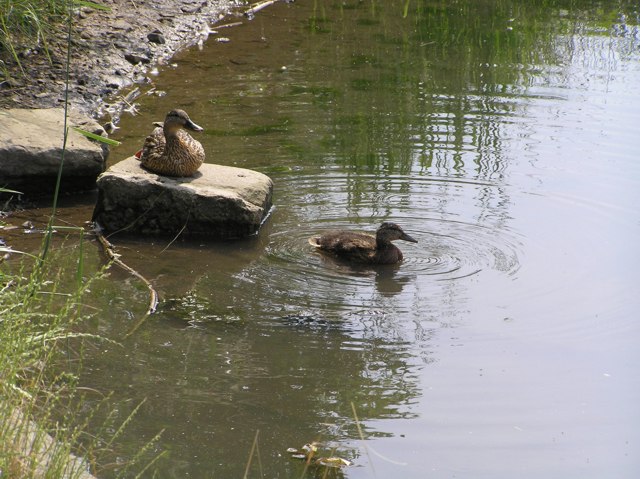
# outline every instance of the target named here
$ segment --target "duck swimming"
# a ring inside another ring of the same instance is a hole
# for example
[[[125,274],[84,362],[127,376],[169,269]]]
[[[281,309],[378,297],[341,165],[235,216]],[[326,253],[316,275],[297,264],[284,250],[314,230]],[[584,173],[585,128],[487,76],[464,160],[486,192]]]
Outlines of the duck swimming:
[[[156,127],[152,133],[145,140],[143,149],[135,155],[140,159],[142,166],[152,172],[166,176],[183,177],[191,176],[195,173],[205,160],[205,153],[201,144],[190,136],[183,128],[198,132],[204,129],[193,122],[184,110],[174,109],[167,114],[163,124],[155,123]]]
[[[399,225],[389,222],[384,222],[377,230],[375,236],[365,233],[359,233],[347,231],[332,231],[317,237],[310,238],[309,243],[320,250],[330,253],[342,259],[360,263],[375,264],[394,264],[403,260],[403,253],[391,242],[399,239],[417,244],[417,240],[405,233]]]

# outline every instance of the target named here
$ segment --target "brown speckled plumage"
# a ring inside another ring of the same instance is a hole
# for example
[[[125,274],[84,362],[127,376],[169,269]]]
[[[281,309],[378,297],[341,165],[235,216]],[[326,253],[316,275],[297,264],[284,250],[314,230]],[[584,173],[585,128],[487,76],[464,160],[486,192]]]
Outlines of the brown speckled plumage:
[[[360,263],[377,264],[394,264],[403,260],[402,251],[390,242],[399,239],[416,243],[415,239],[405,233],[400,226],[394,223],[385,222],[378,229],[375,236],[369,234],[346,231],[332,231],[317,237],[310,238],[309,243],[319,249],[332,254],[342,259]]]
[[[201,127],[194,123],[183,110],[173,110],[168,113],[162,126],[157,126],[150,136],[146,138],[140,157],[141,164],[145,168],[155,173],[168,176],[181,177],[191,176],[195,173],[205,160],[205,153],[201,144],[182,129],[186,128],[196,131],[202,131]]]

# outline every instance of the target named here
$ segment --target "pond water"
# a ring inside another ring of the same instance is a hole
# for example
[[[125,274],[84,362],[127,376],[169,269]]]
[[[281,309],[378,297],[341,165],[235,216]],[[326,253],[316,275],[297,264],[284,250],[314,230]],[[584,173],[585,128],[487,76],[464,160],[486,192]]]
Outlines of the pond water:
[[[203,46],[180,55],[155,78],[155,89],[166,94],[141,98],[139,116],[122,118],[112,163],[135,153],[152,124],[174,107],[184,108],[206,130],[200,137],[210,162],[255,169],[269,175],[275,182],[274,208],[257,238],[221,243],[112,238],[123,260],[153,281],[163,299],[158,312],[139,324],[147,303],[146,288],[135,279],[113,268],[91,296],[100,309],[89,326],[122,345],[101,344],[86,360],[82,384],[100,391],[111,391],[121,420],[146,399],[115,449],[120,458],[130,457],[162,429],[157,449],[167,451],[154,477],[322,477],[323,471],[303,471],[303,463],[289,457],[286,449],[319,440],[321,453],[354,461],[342,474],[348,478],[567,478],[638,477],[640,466],[639,296],[640,180],[640,8],[636,2],[554,1],[302,1],[270,7],[239,27],[218,30]],[[397,221],[418,243],[397,242],[406,258],[398,267],[355,268],[314,253],[306,238],[337,227],[373,232],[382,221]],[[77,222],[90,217],[92,198],[61,209]],[[93,263],[103,261],[96,248]]]

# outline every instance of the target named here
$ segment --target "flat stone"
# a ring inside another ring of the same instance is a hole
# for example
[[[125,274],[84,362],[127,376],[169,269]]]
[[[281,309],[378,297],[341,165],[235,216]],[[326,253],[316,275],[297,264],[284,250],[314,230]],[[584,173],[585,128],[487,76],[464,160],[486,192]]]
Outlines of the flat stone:
[[[133,27],[130,22],[126,20],[123,18],[118,18],[118,19],[112,22],[110,26],[114,30],[121,30],[127,32],[133,31]]]
[[[149,172],[140,166],[140,162],[133,156],[111,167],[99,177],[97,182],[99,194],[93,218],[106,232],[123,232],[150,235],[173,236],[180,234],[188,236],[205,236],[218,239],[232,239],[246,237],[257,233],[272,204],[273,183],[269,177],[253,170],[204,163],[193,177],[181,178],[168,177]]]
[[[132,81],[128,77],[117,75],[112,75],[105,78],[105,82],[107,87],[117,89],[132,85]]]
[[[0,186],[22,192],[34,196],[40,196],[53,191],[61,162],[64,132],[64,109],[60,108],[50,109],[16,109],[0,110]],[[90,140],[73,130],[69,129],[62,176],[62,192],[71,192],[92,189],[99,174],[103,172],[108,152],[106,147]],[[93,120],[71,111],[68,121],[68,126],[76,126],[92,132],[104,131]]]

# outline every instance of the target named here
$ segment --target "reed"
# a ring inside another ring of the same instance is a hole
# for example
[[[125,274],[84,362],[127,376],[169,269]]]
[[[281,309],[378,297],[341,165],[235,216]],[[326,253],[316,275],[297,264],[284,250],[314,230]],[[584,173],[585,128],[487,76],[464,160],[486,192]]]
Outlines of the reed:
[[[83,354],[87,343],[114,343],[109,340],[84,331],[83,324],[95,310],[83,302],[84,296],[95,282],[103,277],[104,269],[87,277],[85,269],[83,232],[76,228],[75,233],[80,235],[80,241],[74,239],[74,251],[64,244],[51,248],[44,262],[41,255],[18,253],[7,246],[0,248],[0,254],[22,255],[22,261],[3,262],[0,267],[0,469],[4,477],[37,478],[89,478],[88,471],[100,471],[113,461],[115,443],[137,412],[138,408],[117,425],[108,397],[101,397],[97,391],[86,391],[79,383]],[[133,477],[152,466],[162,455],[152,452],[156,437],[132,456],[131,461],[118,461],[114,477]],[[69,267],[68,256],[75,256],[74,267]]]
[[[82,331],[82,324],[91,316],[93,309],[83,302],[85,294],[93,283],[103,275],[103,270],[88,275],[85,269],[84,228],[56,226],[56,212],[68,129],[65,121],[63,136],[63,150],[50,217],[39,253],[33,254],[16,251],[7,246],[0,246],[0,364],[0,477],[68,479],[93,477],[87,471],[97,469],[108,462],[115,441],[131,420],[135,411],[119,425],[93,426],[98,409],[109,407],[107,399],[87,402],[78,380],[86,341],[104,342],[109,340]],[[67,47],[67,92],[70,56],[73,8],[91,3],[66,0],[0,0],[0,55],[9,52],[19,64],[18,44],[34,43],[46,49],[48,33],[54,24],[65,27]],[[138,477],[162,455],[151,452],[156,436],[128,461],[118,463],[114,477]],[[52,240],[61,232],[80,236],[73,250]],[[60,259],[75,255],[77,259],[72,267]],[[90,430],[99,429],[98,434],[88,434]],[[65,119],[68,106],[65,94]],[[107,414],[107,421],[111,421],[112,415]]]
[[[50,41],[58,33],[64,30],[64,26],[68,17],[72,12],[80,7],[87,7],[98,10],[109,10],[104,5],[84,0],[0,0],[0,71],[8,78],[8,71],[7,64],[12,62],[16,64],[19,70],[24,74],[21,59],[29,50],[40,50],[51,62],[50,51]]]
[[[24,50],[30,48],[41,48],[48,56],[48,40],[55,26],[63,22],[68,0],[0,0],[0,58],[7,60],[12,59],[22,69],[20,58]]]
[[[75,392],[76,376],[61,366],[62,361],[69,360],[66,352],[73,342],[78,348],[83,340],[96,337],[79,331],[76,327],[85,316],[81,298],[91,282],[87,282],[71,291],[59,291],[57,286],[65,272],[52,268],[53,262],[48,262],[40,268],[32,268],[39,258],[25,254],[22,263],[14,272],[10,264],[3,263],[0,273],[0,396],[0,471],[11,471],[8,477],[62,477],[66,474],[78,478],[85,468],[80,460],[75,460],[70,455],[72,447],[81,433],[80,428],[69,427],[69,419],[64,412]],[[82,269],[80,260],[76,273]]]

